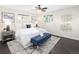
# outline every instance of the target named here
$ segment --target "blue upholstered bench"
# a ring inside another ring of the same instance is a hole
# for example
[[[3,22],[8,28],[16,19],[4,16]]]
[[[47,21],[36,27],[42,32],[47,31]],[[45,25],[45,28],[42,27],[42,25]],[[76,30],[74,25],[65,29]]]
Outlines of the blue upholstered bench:
[[[43,33],[43,36],[39,35],[32,38],[31,37],[31,41],[33,44],[38,46],[43,43],[51,37],[51,34],[47,33]]]

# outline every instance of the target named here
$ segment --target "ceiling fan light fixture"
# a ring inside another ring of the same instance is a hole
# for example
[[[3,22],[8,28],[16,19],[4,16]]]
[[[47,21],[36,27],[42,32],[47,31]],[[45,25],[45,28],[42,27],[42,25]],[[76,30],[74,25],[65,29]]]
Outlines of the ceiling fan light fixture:
[[[37,10],[37,12],[41,12],[41,10]]]

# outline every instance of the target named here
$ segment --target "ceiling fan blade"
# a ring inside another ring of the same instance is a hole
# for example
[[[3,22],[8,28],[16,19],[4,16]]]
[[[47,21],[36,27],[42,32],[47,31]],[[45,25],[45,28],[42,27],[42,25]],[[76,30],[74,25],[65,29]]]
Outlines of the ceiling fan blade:
[[[47,9],[47,7],[43,7],[45,8],[41,8],[43,9]]]
[[[44,8],[43,10],[42,8],[41,11],[45,12]]]

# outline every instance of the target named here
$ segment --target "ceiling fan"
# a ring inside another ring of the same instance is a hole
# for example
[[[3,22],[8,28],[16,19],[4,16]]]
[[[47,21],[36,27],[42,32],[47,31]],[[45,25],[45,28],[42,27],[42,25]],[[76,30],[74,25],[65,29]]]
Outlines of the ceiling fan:
[[[37,5],[36,7],[35,5],[35,8],[43,12],[45,12],[47,8],[48,7],[43,7],[42,9],[41,5]]]

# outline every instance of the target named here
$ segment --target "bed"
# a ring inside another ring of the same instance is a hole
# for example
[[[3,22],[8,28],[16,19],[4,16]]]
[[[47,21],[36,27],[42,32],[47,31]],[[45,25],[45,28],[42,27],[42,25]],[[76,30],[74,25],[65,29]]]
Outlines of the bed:
[[[24,29],[16,30],[16,35],[15,33],[16,39],[24,48],[26,48],[31,45],[31,41],[30,43],[32,37],[39,35],[43,36],[41,35],[44,35],[41,33],[47,33],[49,32],[44,29],[40,28],[28,28]]]

